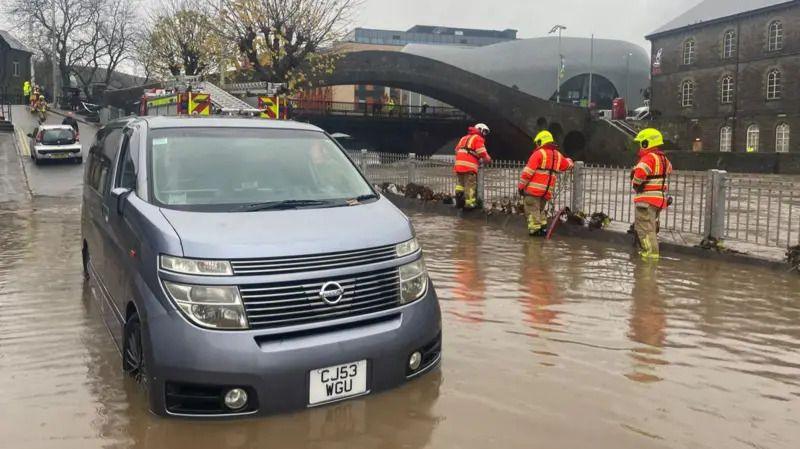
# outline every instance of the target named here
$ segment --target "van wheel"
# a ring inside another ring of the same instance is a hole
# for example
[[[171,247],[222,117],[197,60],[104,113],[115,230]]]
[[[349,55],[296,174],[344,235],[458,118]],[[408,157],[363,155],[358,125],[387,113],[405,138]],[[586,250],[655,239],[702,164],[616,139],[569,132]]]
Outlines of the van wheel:
[[[135,311],[127,320],[124,327],[123,364],[123,370],[130,376],[146,391],[148,382],[146,360],[142,343],[141,323],[137,313]]]

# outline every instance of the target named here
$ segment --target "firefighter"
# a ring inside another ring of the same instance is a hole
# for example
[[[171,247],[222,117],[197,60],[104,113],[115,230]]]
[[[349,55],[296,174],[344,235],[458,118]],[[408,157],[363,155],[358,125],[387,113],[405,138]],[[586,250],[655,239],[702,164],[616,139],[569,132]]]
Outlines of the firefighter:
[[[543,235],[548,221],[545,212],[546,203],[552,199],[556,184],[558,173],[572,169],[574,165],[572,159],[566,157],[559,151],[552,134],[548,131],[541,131],[534,139],[535,148],[520,176],[520,180],[518,185],[519,193],[522,197],[530,235]]]
[[[640,254],[643,258],[657,260],[659,256],[659,249],[657,237],[658,222],[661,211],[667,208],[670,202],[667,196],[667,179],[672,171],[672,165],[661,149],[664,143],[662,134],[656,129],[650,127],[640,132],[634,140],[639,145],[638,163],[631,171],[632,185],[634,190],[635,216],[634,228],[639,242]]]
[[[477,187],[477,174],[481,160],[487,164],[491,162],[491,158],[485,146],[485,139],[490,132],[489,126],[480,123],[468,129],[468,134],[460,139],[455,149],[455,162],[454,169],[457,178],[455,190],[457,208],[474,209],[477,205],[476,191]]]

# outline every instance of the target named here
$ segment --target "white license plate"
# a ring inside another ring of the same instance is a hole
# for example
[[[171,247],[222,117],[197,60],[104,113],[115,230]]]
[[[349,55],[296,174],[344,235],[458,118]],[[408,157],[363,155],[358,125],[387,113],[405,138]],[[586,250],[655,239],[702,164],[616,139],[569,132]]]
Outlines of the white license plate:
[[[362,394],[367,393],[367,360],[363,360],[355,362],[313,370],[310,372],[309,389],[309,405],[319,404]]]
[[[71,154],[65,153],[55,153],[51,155],[54,158],[60,159],[63,158],[67,158],[71,157]]]

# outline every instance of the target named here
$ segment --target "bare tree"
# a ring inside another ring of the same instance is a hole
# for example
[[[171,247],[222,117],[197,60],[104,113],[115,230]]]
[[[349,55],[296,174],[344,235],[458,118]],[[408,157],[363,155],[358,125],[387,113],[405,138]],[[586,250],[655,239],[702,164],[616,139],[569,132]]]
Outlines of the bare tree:
[[[80,82],[86,95],[90,96],[90,87],[92,83],[101,83],[109,85],[116,70],[121,63],[131,56],[134,49],[135,39],[135,25],[137,21],[136,8],[138,2],[131,0],[118,2],[111,0],[86,0],[92,7],[92,24],[84,32],[83,55],[72,68],[72,72]]]
[[[60,86],[68,86],[73,66],[86,55],[88,41],[84,38],[88,30],[92,28],[95,11],[87,5],[87,0],[8,0],[4,11],[9,15],[14,18],[16,23],[23,24],[34,23],[31,28],[32,34],[22,33],[23,39],[47,59],[58,65],[61,75]],[[53,54],[52,43],[54,37],[55,43],[55,54]]]
[[[320,51],[342,37],[350,24],[353,12],[362,0],[206,0],[219,20],[213,21],[214,29],[221,41],[232,41],[236,43],[236,49],[244,58],[243,68],[254,70],[256,78],[266,81],[287,83],[290,91],[310,85],[319,76],[332,70],[335,57],[333,53]]]
[[[204,3],[196,0],[163,0],[150,16],[146,36],[139,49],[139,58],[147,60],[139,62],[148,65],[151,72],[160,75],[203,75],[215,68],[215,49],[217,45],[213,35],[209,13]]]

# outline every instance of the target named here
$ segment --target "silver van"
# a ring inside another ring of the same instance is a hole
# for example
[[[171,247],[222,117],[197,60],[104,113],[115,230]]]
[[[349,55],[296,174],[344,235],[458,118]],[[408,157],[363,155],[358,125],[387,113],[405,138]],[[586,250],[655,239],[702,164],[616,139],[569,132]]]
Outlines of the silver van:
[[[160,415],[213,417],[275,413],[322,405],[393,388],[437,367],[441,356],[441,319],[439,305],[410,221],[387,199],[376,192],[337,143],[317,127],[294,122],[230,118],[139,117],[115,121],[100,129],[88,154],[82,212],[84,272],[97,293],[103,318],[122,356],[122,367],[148,392],[150,409]]]

